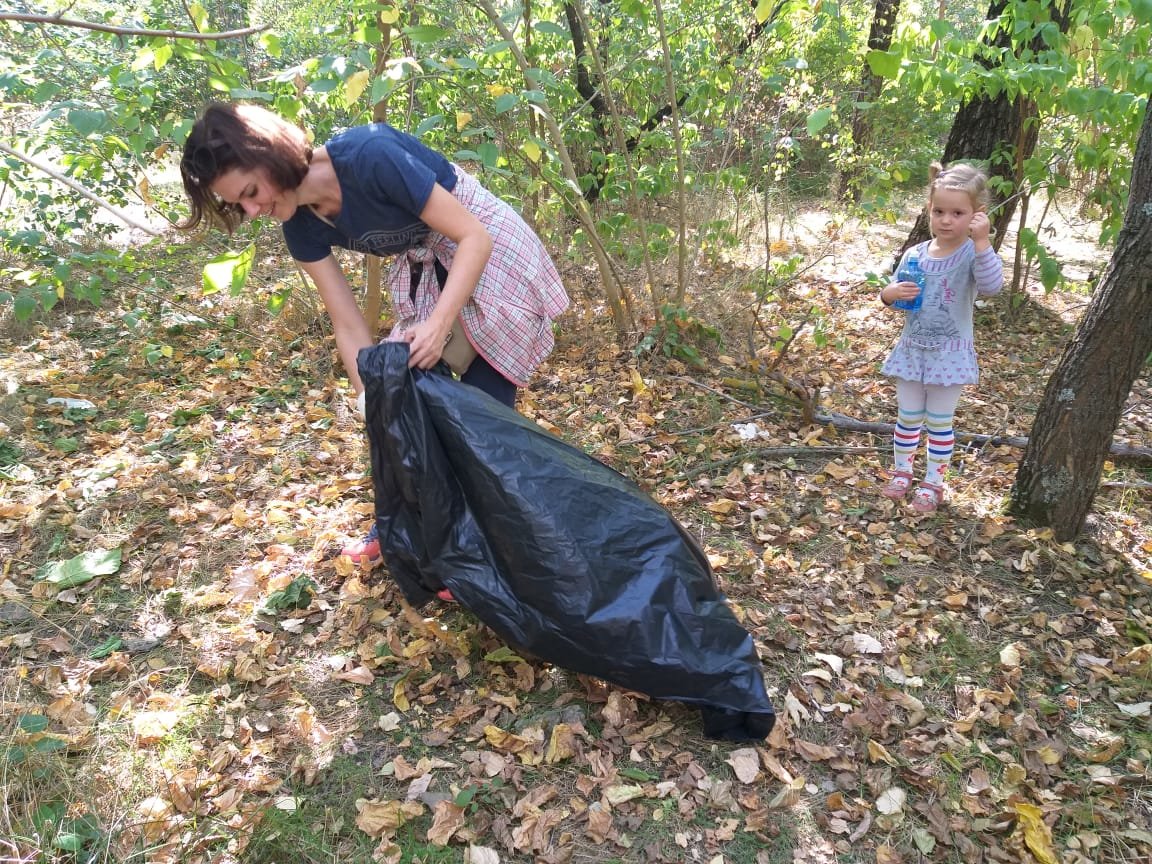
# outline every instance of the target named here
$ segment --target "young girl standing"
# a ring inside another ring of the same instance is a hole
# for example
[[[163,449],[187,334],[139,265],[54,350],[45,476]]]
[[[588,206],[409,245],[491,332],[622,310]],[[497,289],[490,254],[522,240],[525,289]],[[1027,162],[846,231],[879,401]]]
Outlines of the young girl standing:
[[[989,198],[986,174],[971,165],[955,164],[946,169],[936,162],[930,168],[929,204],[932,239],[905,250],[895,273],[901,273],[910,258],[918,258],[923,287],[912,281],[893,281],[880,291],[880,300],[890,308],[895,301],[913,301],[923,291],[920,307],[908,312],[901,336],[881,369],[895,380],[899,413],[893,438],[894,468],[882,493],[890,499],[903,500],[913,489],[913,465],[924,427],[927,431],[927,463],[923,481],[913,491],[911,505],[919,513],[935,512],[944,497],[943,480],[954,449],[953,417],[963,386],[978,381],[977,355],[973,343],[973,313],[975,296],[998,294],[1003,284],[1003,264],[989,241],[991,224],[986,212]]]

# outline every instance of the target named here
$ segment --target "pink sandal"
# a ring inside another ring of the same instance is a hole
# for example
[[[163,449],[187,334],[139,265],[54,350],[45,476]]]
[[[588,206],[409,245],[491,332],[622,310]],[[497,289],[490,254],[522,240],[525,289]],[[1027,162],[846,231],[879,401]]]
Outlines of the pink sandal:
[[[882,490],[884,497],[894,500],[901,500],[905,498],[911,488],[913,476],[910,472],[897,470],[890,473],[888,482]]]
[[[916,512],[926,514],[936,512],[943,499],[944,488],[940,485],[930,484],[925,482],[918,486],[912,498],[911,505]]]

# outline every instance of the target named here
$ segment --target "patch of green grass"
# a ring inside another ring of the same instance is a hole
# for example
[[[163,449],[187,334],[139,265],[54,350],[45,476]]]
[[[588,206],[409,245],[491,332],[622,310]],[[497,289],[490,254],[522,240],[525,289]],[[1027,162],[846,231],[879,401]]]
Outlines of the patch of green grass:
[[[930,671],[931,678],[926,677],[925,682],[927,686],[943,690],[951,690],[961,675],[969,675],[975,671],[988,668],[997,661],[999,647],[992,642],[972,638],[958,622],[951,622],[945,619],[938,619],[936,631],[938,638],[931,642],[923,643],[920,655],[917,659],[919,668]]]
[[[355,812],[348,801],[338,810],[319,805],[307,797],[301,797],[296,809],[280,809],[273,806],[264,811],[258,825],[239,859],[244,864],[341,864],[345,862],[368,861],[377,842],[355,827]]]

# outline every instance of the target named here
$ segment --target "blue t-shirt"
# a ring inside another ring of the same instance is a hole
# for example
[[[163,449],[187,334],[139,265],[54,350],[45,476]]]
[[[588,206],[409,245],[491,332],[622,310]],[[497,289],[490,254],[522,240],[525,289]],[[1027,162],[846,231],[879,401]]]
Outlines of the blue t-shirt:
[[[448,160],[423,144],[415,137],[382,123],[352,128],[335,136],[325,145],[341,189],[341,211],[333,220],[334,227],[327,224],[306,207],[301,207],[283,225],[284,237],[292,257],[302,262],[318,261],[330,255],[332,246],[383,256],[398,253],[418,245],[431,229],[419,219],[436,182],[451,192],[456,183],[456,173]]]

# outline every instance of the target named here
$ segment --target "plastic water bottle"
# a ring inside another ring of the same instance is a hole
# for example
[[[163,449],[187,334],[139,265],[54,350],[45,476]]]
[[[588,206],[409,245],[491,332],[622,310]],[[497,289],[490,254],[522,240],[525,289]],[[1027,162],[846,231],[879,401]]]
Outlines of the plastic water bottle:
[[[904,282],[913,282],[919,286],[920,292],[913,298],[909,300],[903,299],[897,299],[893,301],[892,306],[907,311],[915,311],[921,308],[923,300],[926,280],[924,272],[920,268],[917,250],[913,249],[909,253],[904,263],[897,272],[897,281]]]

